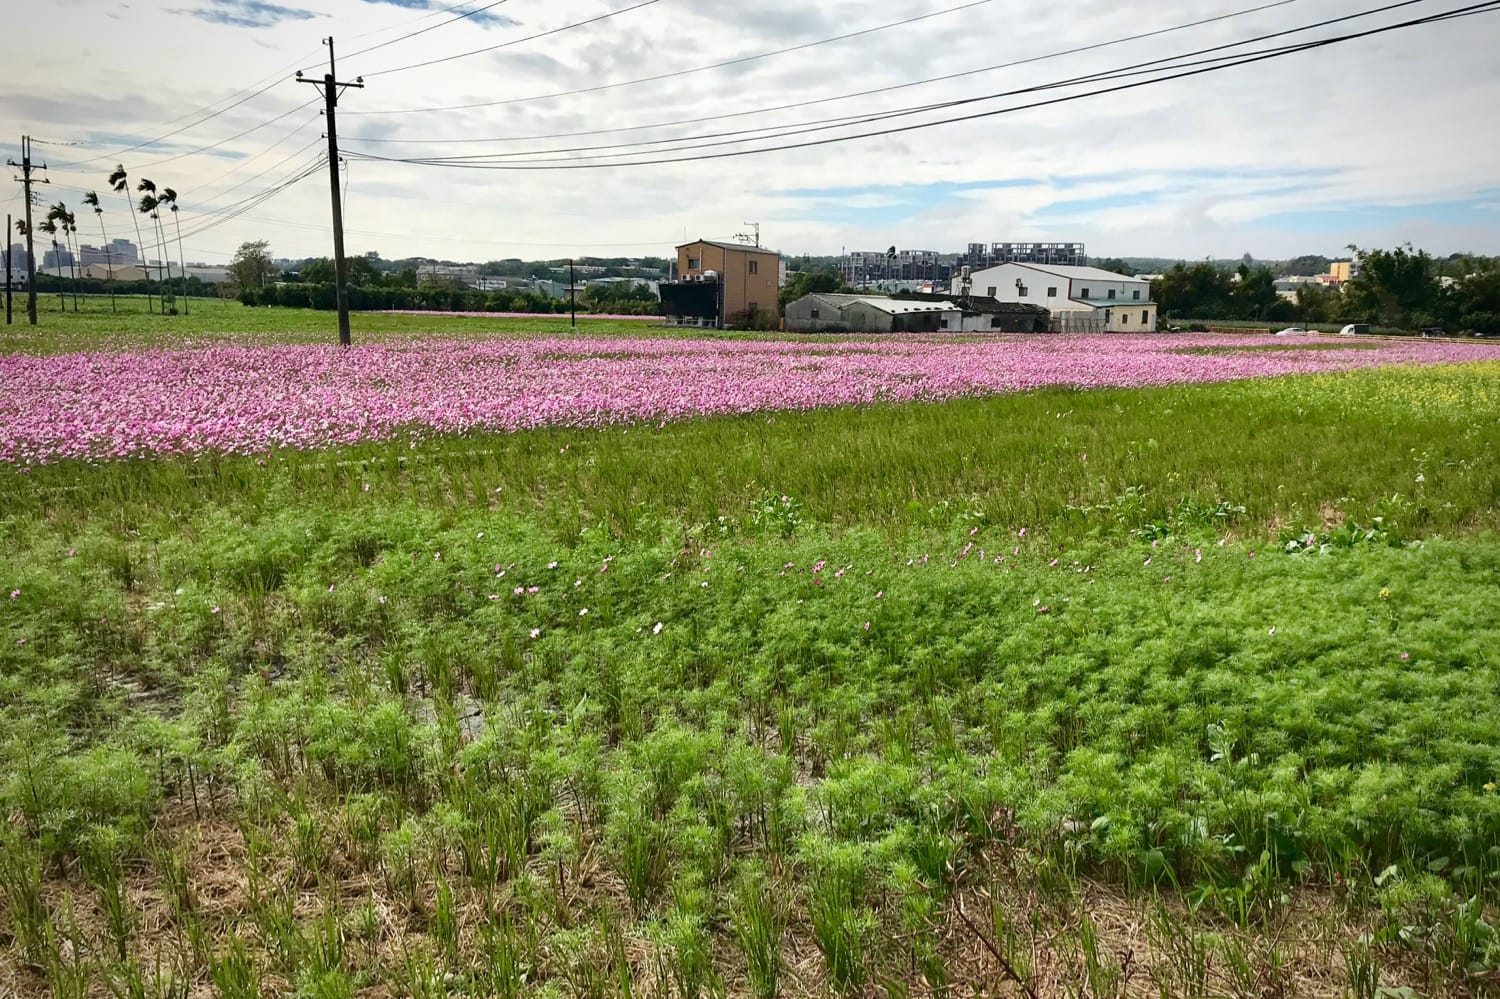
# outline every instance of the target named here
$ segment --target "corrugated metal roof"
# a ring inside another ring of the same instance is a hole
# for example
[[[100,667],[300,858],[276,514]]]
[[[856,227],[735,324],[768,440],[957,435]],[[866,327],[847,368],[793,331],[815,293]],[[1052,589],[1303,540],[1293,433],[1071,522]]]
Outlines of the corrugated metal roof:
[[[1120,274],[1093,267],[1084,266],[1044,264],[1018,261],[1014,265],[1054,275],[1072,280],[1098,280],[1136,282],[1140,280],[1131,275]],[[985,271],[997,269],[1007,264],[1000,264],[974,273],[976,275]]]
[[[681,249],[685,247],[702,244],[715,246],[723,249],[759,253],[770,255],[781,256],[779,251],[763,247],[754,246],[742,243],[705,239],[698,239],[679,245],[676,249]]]

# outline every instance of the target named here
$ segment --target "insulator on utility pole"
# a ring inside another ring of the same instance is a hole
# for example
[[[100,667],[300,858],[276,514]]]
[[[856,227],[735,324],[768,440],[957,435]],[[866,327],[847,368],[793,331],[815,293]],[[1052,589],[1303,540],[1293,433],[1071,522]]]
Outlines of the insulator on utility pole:
[[[347,347],[352,342],[349,316],[346,260],[345,255],[341,198],[339,186],[339,158],[336,128],[336,110],[339,96],[347,88],[363,88],[362,76],[351,82],[341,82],[336,79],[334,48],[334,41],[331,36],[323,40],[329,51],[329,71],[321,80],[304,77],[300,70],[296,76],[297,81],[311,84],[319,88],[325,100],[325,110],[329,156],[330,182],[334,242],[336,295],[340,344]]]
[[[31,140],[29,136],[22,136],[22,161],[7,160],[7,164],[20,169],[22,175],[14,179],[23,184],[25,199],[25,224],[28,319],[30,325],[37,325],[37,313],[33,227],[32,211],[35,197],[32,188],[35,183],[51,183],[45,178],[36,181],[32,175],[38,168],[31,162]],[[5,237],[9,246],[9,229]],[[44,164],[38,169],[45,170]]]

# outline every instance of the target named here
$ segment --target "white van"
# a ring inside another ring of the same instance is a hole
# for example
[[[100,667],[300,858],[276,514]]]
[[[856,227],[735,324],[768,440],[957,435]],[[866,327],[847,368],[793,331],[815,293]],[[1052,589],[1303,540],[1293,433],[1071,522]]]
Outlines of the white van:
[[[1339,332],[1338,336],[1365,336],[1370,334],[1370,326],[1367,324],[1350,324],[1343,327]]]

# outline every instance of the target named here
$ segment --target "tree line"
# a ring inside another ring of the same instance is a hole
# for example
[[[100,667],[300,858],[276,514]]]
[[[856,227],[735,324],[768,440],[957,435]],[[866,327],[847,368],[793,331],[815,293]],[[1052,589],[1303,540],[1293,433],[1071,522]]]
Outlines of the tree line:
[[[569,298],[554,298],[532,289],[473,290],[458,287],[449,279],[421,280],[415,267],[383,271],[368,257],[356,256],[347,259],[347,276],[350,308],[359,311],[399,310],[564,313],[573,307]],[[295,271],[280,273],[273,262],[266,241],[243,243],[228,266],[229,279],[240,301],[247,306],[274,306],[329,310],[337,308],[335,263],[329,258],[312,258],[302,262]],[[650,287],[620,282],[590,285],[582,290],[577,304],[581,311],[631,315],[655,315],[659,310],[659,297]]]
[[[1390,250],[1352,248],[1356,274],[1339,287],[1317,284],[1302,284],[1291,301],[1276,291],[1277,276],[1269,268],[1242,263],[1237,270],[1227,271],[1207,262],[1190,265],[1179,263],[1152,282],[1152,295],[1163,319],[1240,320],[1312,324],[1361,323],[1389,329],[1410,330],[1439,327],[1450,333],[1500,335],[1500,258],[1464,256],[1442,261],[1407,244]]]

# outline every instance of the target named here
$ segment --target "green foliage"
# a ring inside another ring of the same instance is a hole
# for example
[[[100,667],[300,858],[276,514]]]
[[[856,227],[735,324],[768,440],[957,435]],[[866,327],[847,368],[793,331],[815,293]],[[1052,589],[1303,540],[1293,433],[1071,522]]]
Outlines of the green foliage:
[[[971,977],[976,947],[1031,983],[1042,947],[1058,949],[1092,996],[1140,987],[1102,922],[1072,908],[1081,883],[1147,888],[1175,907],[1152,928],[1152,960],[1168,995],[1252,982],[1280,959],[1246,942],[1282,939],[1290,894],[1331,895],[1372,938],[1360,949],[1334,929],[1355,995],[1395,986],[1395,968],[1419,966],[1437,982],[1493,974],[1500,833],[1500,713],[1493,695],[1500,626],[1493,371],[1480,366],[1123,393],[1039,393],[1003,400],[707,422],[653,432],[542,433],[270,459],[62,467],[2,480],[0,629],[0,945],[33,990],[174,994],[187,981],[225,994],[623,994],[650,978],[677,995],[945,988]],[[150,974],[145,930],[164,925],[174,965]],[[822,954],[821,972],[783,965],[782,948]]]

